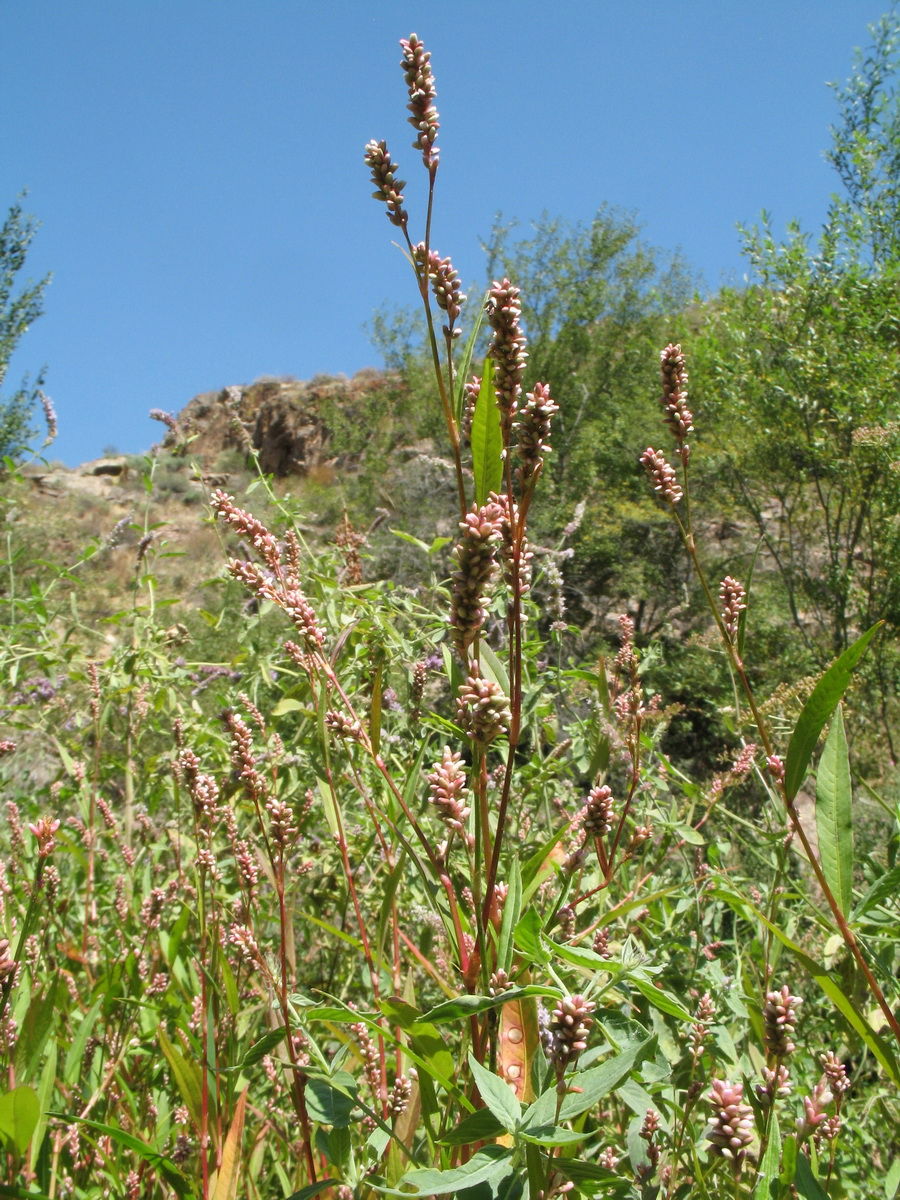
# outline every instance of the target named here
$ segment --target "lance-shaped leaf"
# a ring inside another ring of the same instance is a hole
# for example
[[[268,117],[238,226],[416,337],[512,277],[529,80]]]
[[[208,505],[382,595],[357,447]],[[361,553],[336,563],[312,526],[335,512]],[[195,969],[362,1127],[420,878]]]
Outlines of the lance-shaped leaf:
[[[821,757],[817,774],[816,801],[816,820],[819,854],[824,875],[843,914],[849,914],[852,904],[853,838],[852,821],[852,794],[848,748],[845,736],[841,705],[839,703]]]
[[[790,740],[785,763],[785,790],[788,801],[793,800],[804,781],[809,763],[819,737],[847,688],[853,671],[863,655],[869,643],[884,622],[878,622],[847,649],[821,677],[803,708]]]
[[[493,386],[494,360],[488,357],[485,361],[479,394],[476,403],[471,432],[471,444],[476,503],[479,507],[485,504],[491,492],[500,492],[503,468],[502,455],[503,446],[500,416]]]

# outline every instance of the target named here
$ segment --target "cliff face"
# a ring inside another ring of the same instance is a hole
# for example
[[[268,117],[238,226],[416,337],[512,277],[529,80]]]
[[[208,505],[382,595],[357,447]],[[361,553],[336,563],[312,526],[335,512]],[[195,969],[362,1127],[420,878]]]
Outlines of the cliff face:
[[[398,386],[395,377],[376,369],[364,369],[351,378],[318,376],[310,381],[263,379],[247,386],[232,386],[198,395],[178,414],[180,435],[192,435],[191,453],[209,468],[223,451],[257,449],[262,471],[278,476],[347,470],[356,467],[360,456],[335,438],[335,426],[351,430],[362,422],[366,404],[375,394]],[[179,433],[168,433],[162,445],[172,450],[178,442]]]

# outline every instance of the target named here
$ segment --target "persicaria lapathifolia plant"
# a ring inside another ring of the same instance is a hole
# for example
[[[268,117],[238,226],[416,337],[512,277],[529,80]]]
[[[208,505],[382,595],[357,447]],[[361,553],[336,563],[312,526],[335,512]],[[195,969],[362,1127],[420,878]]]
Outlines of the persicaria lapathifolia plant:
[[[681,463],[681,478],[662,452],[649,447],[640,458],[655,488],[673,516],[696,571],[709,608],[719,630],[731,670],[745,699],[765,752],[768,771],[788,819],[789,827],[801,844],[836,925],[896,1041],[900,1048],[900,1025],[847,918],[850,887],[845,856],[840,867],[835,862],[843,850],[834,834],[827,844],[828,858],[814,850],[794,802],[803,781],[819,734],[836,709],[841,752],[846,762],[846,747],[838,704],[854,668],[878,626],[867,632],[826,672],[800,716],[785,759],[777,753],[767,725],[759,709],[743,661],[742,621],[748,605],[747,588],[729,575],[720,584],[718,604],[700,560],[691,515],[688,469],[689,448],[685,440],[694,427],[694,417],[687,405],[687,374],[681,346],[670,344],[661,353],[663,419],[670,432]],[[842,800],[845,811],[849,811],[849,790]],[[845,770],[849,781],[849,761]]]

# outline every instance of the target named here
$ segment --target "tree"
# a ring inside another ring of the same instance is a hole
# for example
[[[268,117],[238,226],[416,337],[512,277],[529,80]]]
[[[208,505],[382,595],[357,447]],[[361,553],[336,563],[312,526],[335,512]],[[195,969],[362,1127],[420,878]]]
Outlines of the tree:
[[[840,114],[828,156],[843,184],[816,242],[792,223],[784,240],[776,239],[766,213],[759,227],[743,231],[752,277],[746,289],[724,289],[709,306],[709,320],[693,348],[694,410],[715,429],[723,457],[722,477],[752,533],[746,547],[750,559],[754,540],[761,546],[757,577],[778,578],[811,669],[818,669],[876,620],[885,618],[889,637],[881,639],[870,661],[877,674],[883,715],[900,682],[900,401],[900,92],[900,21],[894,9],[871,28],[873,47],[857,56],[850,82],[836,90]]]
[[[23,213],[20,203],[16,203],[10,210],[0,232],[0,389],[3,386],[11,358],[21,338],[31,324],[43,312],[43,294],[50,276],[36,283],[29,283],[16,293],[17,278],[24,265],[28,249],[36,228],[35,223]],[[0,457],[16,457],[24,451],[35,432],[30,423],[35,404],[39,397],[43,379],[42,371],[32,383],[26,375],[16,391],[7,399],[0,401]]]

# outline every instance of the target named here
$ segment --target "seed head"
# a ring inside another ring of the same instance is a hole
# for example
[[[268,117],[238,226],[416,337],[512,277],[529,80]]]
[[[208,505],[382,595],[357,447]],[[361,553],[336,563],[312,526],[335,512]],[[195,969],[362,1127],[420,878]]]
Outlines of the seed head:
[[[523,492],[533,486],[543,467],[543,457],[553,449],[549,444],[552,417],[560,409],[552,399],[547,385],[537,382],[532,393],[527,394],[518,427],[518,443],[516,448],[520,461],[516,474]]]

